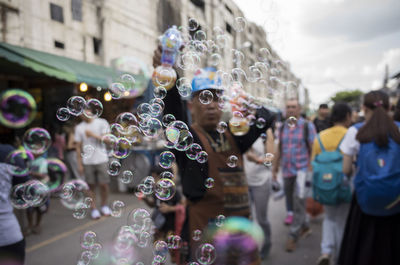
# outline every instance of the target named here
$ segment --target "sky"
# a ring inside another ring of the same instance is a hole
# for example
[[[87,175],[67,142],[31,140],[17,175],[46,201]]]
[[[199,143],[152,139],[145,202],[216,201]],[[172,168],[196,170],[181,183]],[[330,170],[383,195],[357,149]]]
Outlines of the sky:
[[[328,101],[330,97],[339,91],[353,89],[368,91],[382,86],[386,63],[389,67],[389,77],[400,72],[400,0],[234,0],[244,13],[246,19],[263,26],[267,33],[267,39],[282,59],[290,63],[292,72],[302,80],[303,85],[309,89],[313,108]]]

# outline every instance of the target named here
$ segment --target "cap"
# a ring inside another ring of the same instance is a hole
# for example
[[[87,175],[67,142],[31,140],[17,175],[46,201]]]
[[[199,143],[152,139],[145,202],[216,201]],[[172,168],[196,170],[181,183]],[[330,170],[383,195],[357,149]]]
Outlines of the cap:
[[[216,69],[213,67],[207,67],[196,71],[196,72],[194,77],[192,81],[192,92],[194,93],[202,90],[209,89],[215,89],[222,90],[221,83],[222,83],[220,78],[216,76]]]

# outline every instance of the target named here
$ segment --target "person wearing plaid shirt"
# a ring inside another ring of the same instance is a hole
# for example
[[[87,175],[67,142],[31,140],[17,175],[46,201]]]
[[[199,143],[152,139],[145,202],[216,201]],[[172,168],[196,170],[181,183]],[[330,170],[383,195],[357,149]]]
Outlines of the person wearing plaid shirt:
[[[299,237],[308,235],[312,232],[306,220],[305,196],[300,195],[300,186],[305,184],[305,175],[310,167],[310,153],[316,132],[314,125],[304,119],[300,116],[301,108],[297,99],[291,99],[286,102],[286,116],[296,118],[284,123],[279,136],[280,142],[276,157],[276,160],[273,177],[276,181],[279,166],[281,166],[284,183],[284,188],[286,199],[286,205],[288,213],[285,223],[290,225],[290,234],[286,246],[286,250],[290,252],[295,250],[297,241]],[[308,130],[304,130],[304,126],[308,126]],[[293,123],[294,119],[297,122]]]

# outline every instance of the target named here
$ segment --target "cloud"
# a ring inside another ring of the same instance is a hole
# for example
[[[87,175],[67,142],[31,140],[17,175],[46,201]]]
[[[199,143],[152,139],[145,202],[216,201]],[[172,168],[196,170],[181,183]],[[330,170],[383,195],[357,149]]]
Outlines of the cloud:
[[[305,27],[306,33],[320,37],[342,37],[351,41],[363,41],[373,39],[377,37],[399,31],[400,29],[400,19],[399,15],[400,7],[400,1],[396,0],[354,0],[350,1],[343,1],[317,2],[313,1],[309,2],[303,12],[305,19]]]

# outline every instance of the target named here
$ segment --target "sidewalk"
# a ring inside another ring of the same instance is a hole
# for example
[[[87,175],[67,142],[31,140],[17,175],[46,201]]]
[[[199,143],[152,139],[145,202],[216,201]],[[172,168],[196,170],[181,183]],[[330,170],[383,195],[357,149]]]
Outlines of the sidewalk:
[[[44,216],[42,233],[39,235],[31,235],[26,239],[27,245],[26,265],[41,265],[46,264],[67,265],[76,264],[79,256],[82,250],[80,246],[80,237],[86,231],[91,230],[97,233],[97,237],[101,244],[105,244],[111,240],[118,227],[126,224],[128,213],[132,210],[139,207],[145,207],[145,204],[137,199],[133,194],[127,194],[115,193],[110,196],[109,202],[111,203],[115,200],[120,200],[124,202],[126,206],[126,210],[121,218],[107,217],[103,217],[99,220],[93,221],[88,218],[81,220],[73,219],[72,212],[63,207],[57,199],[52,199],[49,212]],[[284,251],[288,228],[282,223],[285,216],[284,199],[277,202],[270,200],[270,205],[269,213],[272,230],[272,244],[271,254],[268,260],[262,264],[275,265],[307,265],[314,264],[319,256],[320,246],[320,235],[322,219],[320,218],[311,222],[313,232],[311,236],[299,242],[297,250],[291,254]],[[141,253],[144,257],[142,261],[145,264],[151,264],[152,258],[152,251],[150,246]],[[102,264],[98,262],[90,264]]]

